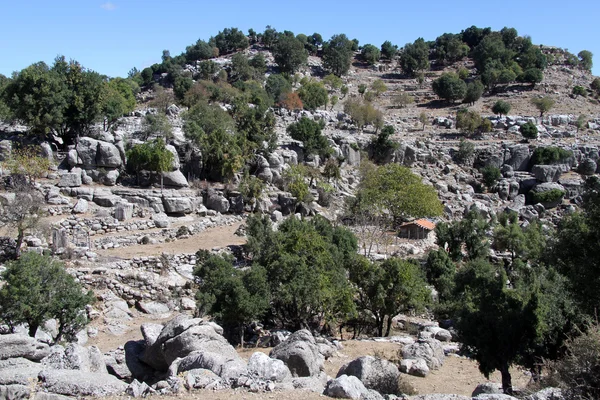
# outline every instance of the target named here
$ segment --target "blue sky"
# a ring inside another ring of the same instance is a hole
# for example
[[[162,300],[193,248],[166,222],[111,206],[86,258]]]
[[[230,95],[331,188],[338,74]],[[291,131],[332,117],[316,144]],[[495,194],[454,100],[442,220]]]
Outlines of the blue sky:
[[[143,68],[159,61],[164,48],[170,50],[172,55],[178,54],[199,38],[206,39],[226,27],[237,27],[246,32],[249,27],[261,33],[268,24],[277,29],[309,34],[319,32],[326,39],[337,33],[345,33],[351,38],[358,38],[361,44],[371,43],[378,46],[387,39],[401,46],[420,37],[431,41],[444,32],[456,33],[472,25],[498,30],[505,26],[516,28],[521,35],[530,35],[535,43],[567,48],[575,54],[584,49],[594,52],[594,74],[600,76],[600,0],[574,0],[567,2],[553,0],[453,1],[387,1],[321,1],[305,0],[293,2],[284,0],[274,1],[230,1],[82,0],[22,0],[5,2],[2,7],[2,22],[0,26],[0,73],[8,75],[38,61],[51,63],[58,53],[78,61],[85,67],[110,76],[125,76],[132,67]]]

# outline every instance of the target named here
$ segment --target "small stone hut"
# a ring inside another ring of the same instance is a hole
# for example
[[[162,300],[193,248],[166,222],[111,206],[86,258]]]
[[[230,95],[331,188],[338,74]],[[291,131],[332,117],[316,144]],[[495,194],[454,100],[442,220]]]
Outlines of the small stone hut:
[[[419,219],[409,222],[405,223],[400,226],[398,236],[402,238],[413,239],[428,239],[430,234],[435,228],[436,224],[426,219]]]

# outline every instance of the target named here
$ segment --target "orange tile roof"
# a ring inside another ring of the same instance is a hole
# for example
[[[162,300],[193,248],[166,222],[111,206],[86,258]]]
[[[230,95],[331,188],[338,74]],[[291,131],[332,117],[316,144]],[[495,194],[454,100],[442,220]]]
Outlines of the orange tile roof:
[[[421,219],[410,222],[408,222],[402,225],[403,226],[407,226],[413,224],[415,224],[420,227],[429,230],[434,230],[436,226],[436,224],[426,219]]]

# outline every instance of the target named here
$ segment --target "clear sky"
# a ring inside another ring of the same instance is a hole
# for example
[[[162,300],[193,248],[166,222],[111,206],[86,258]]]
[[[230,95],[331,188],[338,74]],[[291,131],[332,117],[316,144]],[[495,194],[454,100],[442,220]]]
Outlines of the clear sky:
[[[325,40],[337,33],[345,33],[351,38],[358,38],[361,44],[371,43],[379,46],[385,39],[401,46],[420,37],[431,41],[444,32],[456,33],[472,25],[498,30],[505,26],[516,28],[520,35],[530,35],[534,43],[563,47],[576,54],[585,48],[595,54],[593,74],[600,75],[600,1],[596,0],[507,0],[501,1],[479,0],[426,1],[378,0],[317,1],[309,0],[294,1],[232,0],[221,1],[187,0],[155,1],[157,0],[9,0],[1,6],[2,20],[0,27],[0,73],[8,75],[38,61],[52,62],[58,54],[76,60],[86,67],[110,76],[124,76],[134,66],[140,69],[160,61],[162,50],[167,49],[175,56],[199,38],[207,40],[225,27],[237,27],[246,32],[250,27],[261,33],[268,24],[280,31],[287,30],[304,34],[320,33]]]

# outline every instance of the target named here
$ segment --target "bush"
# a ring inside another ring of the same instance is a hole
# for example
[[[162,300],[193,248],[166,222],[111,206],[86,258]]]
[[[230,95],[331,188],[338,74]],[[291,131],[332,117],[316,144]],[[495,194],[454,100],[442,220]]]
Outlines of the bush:
[[[565,194],[565,192],[559,189],[553,189],[544,192],[532,193],[532,201],[534,204],[541,203],[543,204],[552,203],[562,198]]]
[[[563,162],[563,161],[567,159],[573,155],[572,151],[557,147],[550,146],[548,147],[539,147],[534,150],[532,157],[532,161],[533,165],[545,165]]]
[[[468,84],[467,87],[465,96],[463,99],[463,103],[471,104],[472,106],[476,101],[480,99],[484,91],[484,87],[482,83],[478,80]]]
[[[377,129],[381,128],[383,124],[383,115],[381,111],[377,109],[369,102],[364,102],[364,103],[357,99],[349,98],[344,105],[344,112],[347,113],[359,129],[363,129],[366,125],[373,125]]]
[[[1,274],[5,284],[0,290],[0,318],[12,329],[22,323],[27,323],[29,327],[29,335],[33,337],[38,329],[46,320],[54,318],[58,321],[58,330],[57,341],[64,336],[71,338],[88,322],[85,313],[85,306],[93,302],[94,298],[92,291],[85,293],[81,285],[65,270],[63,265],[48,256],[43,256],[33,252],[26,252],[19,260],[8,263],[6,270]]]
[[[525,139],[537,139],[538,130],[536,125],[532,122],[528,122],[520,126],[520,131],[522,135]]]
[[[302,42],[293,36],[289,36],[284,34],[285,35],[280,35],[279,39],[273,47],[273,56],[279,67],[280,71],[292,74],[296,72],[299,68],[307,62],[308,57],[308,53]]]
[[[490,188],[494,186],[501,176],[501,172],[499,168],[495,166],[489,166],[482,168],[481,172],[483,176],[483,181],[488,188]]]
[[[394,129],[391,125],[387,125],[382,129],[376,137],[371,140],[370,145],[372,153],[373,160],[378,163],[383,163],[392,152],[396,150],[400,145],[389,138],[394,134]]]
[[[596,78],[592,81],[591,85],[591,89],[592,89],[598,94],[600,94],[600,78]]]
[[[317,154],[321,156],[325,156],[329,153],[330,149],[327,139],[321,134],[321,130],[325,127],[324,121],[320,120],[319,122],[315,121],[303,116],[298,122],[290,124],[287,129],[287,131],[293,139],[302,141],[304,146],[304,150],[307,155]]]
[[[507,115],[510,111],[512,107],[510,103],[507,102],[502,100],[498,100],[493,106],[491,111],[495,113],[493,114],[503,115]]]
[[[575,96],[581,96],[586,97],[587,95],[587,91],[584,87],[577,85],[578,86],[574,86],[572,90],[572,94]]]
[[[459,144],[459,148],[456,154],[455,153],[455,158],[456,162],[460,164],[464,164],[468,162],[474,155],[475,147],[473,143],[467,140],[461,139]]]
[[[298,94],[303,103],[304,107],[309,110],[315,110],[319,107],[326,105],[328,100],[328,92],[322,83],[313,81],[309,81],[302,85],[302,87],[298,90]]]
[[[361,53],[361,58],[366,62],[371,65],[372,65],[378,62],[380,58],[381,54],[380,50],[375,46],[371,44],[367,44],[363,46]]]
[[[457,129],[461,129],[466,132],[472,134],[477,132],[482,124],[482,118],[477,112],[466,109],[462,109],[457,112],[456,121],[456,125]]]
[[[453,102],[461,100],[465,97],[467,90],[467,84],[454,73],[444,73],[441,77],[435,80],[432,85],[433,91],[441,98],[449,102]]]
[[[564,389],[563,394],[566,400],[579,400],[596,399],[600,398],[600,327],[596,326],[591,326],[587,332],[578,337],[568,340],[566,344],[566,354],[562,359],[547,364],[550,374],[547,380],[550,385],[560,387]]]
[[[283,95],[292,91],[292,86],[290,82],[284,75],[280,74],[271,74],[267,79],[265,86],[266,92],[271,96],[273,100],[277,101],[281,100],[282,96]]]

